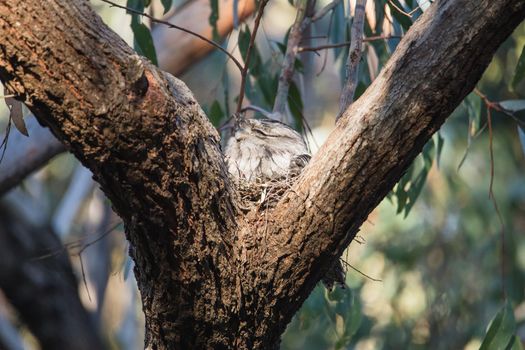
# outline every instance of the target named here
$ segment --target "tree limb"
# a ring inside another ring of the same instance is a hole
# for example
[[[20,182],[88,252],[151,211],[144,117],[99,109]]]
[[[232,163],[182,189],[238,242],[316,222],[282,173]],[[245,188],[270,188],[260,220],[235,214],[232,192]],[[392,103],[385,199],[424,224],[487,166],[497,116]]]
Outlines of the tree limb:
[[[4,158],[0,164],[0,196],[12,188],[17,185],[31,173],[45,164],[53,157],[65,150],[64,146],[55,138],[47,128],[43,128],[33,116],[26,118],[26,124],[29,134],[29,138],[21,134],[15,130],[10,133],[7,144],[7,149]]]
[[[29,130],[30,137],[26,138],[16,132],[11,133],[8,145],[9,150],[0,164],[0,196],[17,185],[30,174],[45,164],[56,155],[65,151],[65,147],[52,135],[48,129],[42,127],[32,116],[26,118],[26,123]],[[153,40],[157,50],[159,65],[162,69],[174,75],[182,74],[190,66],[210,52],[212,47],[200,39],[163,25],[158,25],[152,29]],[[212,30],[207,19],[211,10],[209,0],[196,0],[185,4],[166,20],[171,23],[176,23],[211,40]],[[225,37],[233,28],[232,0],[223,0],[218,2],[220,16],[217,23],[219,34]],[[255,9],[255,2],[251,0],[240,0],[238,6],[238,17],[242,21],[252,14]]]
[[[365,13],[366,0],[356,0],[351,32],[351,41],[346,66],[346,77],[340,97],[340,106],[339,113],[336,119],[337,120],[341,117],[342,113],[347,110],[350,105],[352,104],[355,91],[358,84],[358,69],[362,54],[363,31],[364,27]]]

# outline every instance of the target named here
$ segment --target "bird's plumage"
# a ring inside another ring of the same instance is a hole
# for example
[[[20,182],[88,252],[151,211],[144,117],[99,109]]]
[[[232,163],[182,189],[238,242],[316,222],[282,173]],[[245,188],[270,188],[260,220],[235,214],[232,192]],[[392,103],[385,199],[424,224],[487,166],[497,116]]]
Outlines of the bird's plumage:
[[[253,184],[278,181],[292,178],[298,175],[310,159],[310,154],[302,136],[290,127],[280,122],[269,119],[247,119],[237,116],[233,134],[228,141],[225,151],[226,161],[229,172],[237,183],[247,184]],[[333,266],[322,279],[325,286],[331,290],[336,283],[344,288],[345,275],[340,261],[336,261]]]

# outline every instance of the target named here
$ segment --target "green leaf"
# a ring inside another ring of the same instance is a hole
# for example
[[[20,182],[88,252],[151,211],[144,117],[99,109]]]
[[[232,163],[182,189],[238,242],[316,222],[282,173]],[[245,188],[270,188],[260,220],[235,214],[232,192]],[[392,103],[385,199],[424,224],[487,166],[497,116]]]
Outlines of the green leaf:
[[[263,71],[262,66],[262,60],[258,51],[255,45],[251,50],[250,60],[248,68],[249,68],[249,73],[258,79],[257,75]],[[251,38],[251,34],[250,30],[246,25],[245,29],[240,31],[238,41],[239,49],[244,60],[246,62],[247,57],[247,52]]]
[[[210,120],[215,127],[219,126],[222,119],[224,118],[225,114],[222,109],[220,104],[216,99],[212,104],[209,111],[208,115]]]
[[[515,89],[516,91],[517,86],[525,77],[525,45],[524,45],[516,67],[513,79],[511,85],[514,91]]]
[[[288,96],[287,101],[288,99],[288,105],[292,114],[294,121],[295,125],[295,129],[301,133],[303,129],[303,121],[302,123],[303,115],[303,103],[300,92],[294,81],[292,81],[289,88]]]
[[[158,62],[154,45],[150,30],[147,26],[140,22],[140,19],[138,15],[132,15],[131,27],[134,35],[134,49],[141,55],[146,57],[154,64],[158,66]]]
[[[507,349],[508,346],[512,344],[516,327],[513,310],[509,301],[506,301],[505,305],[503,306],[492,320],[484,339],[480,347],[480,350],[490,350]]]
[[[140,0],[128,0],[125,6],[136,11],[143,12],[145,7],[144,1]],[[130,13],[129,11],[128,13]]]
[[[500,100],[499,105],[505,109],[512,112],[516,112],[521,110],[525,110],[525,100],[504,100],[506,101],[501,101]]]
[[[217,24],[219,17],[219,1],[217,0],[210,0],[211,14],[210,12],[209,21],[210,26],[211,24],[212,30],[212,37],[214,41],[219,41],[220,39],[219,33],[217,28]]]
[[[392,0],[387,2],[393,16],[396,20],[403,28],[405,31],[409,31],[408,30],[412,24],[412,20],[404,14],[400,12],[399,11],[395,6],[400,9],[404,9],[404,8],[400,3],[398,0]]]
[[[525,153],[525,130],[520,126],[518,126],[518,132],[519,138],[522,148],[524,155]]]
[[[514,336],[507,348],[509,350],[523,350],[523,348],[520,337],[518,336]]]
[[[164,14],[165,14],[171,9],[172,5],[172,0],[161,0],[161,3],[164,9],[163,15]]]
[[[345,17],[344,2],[340,1],[336,6],[333,11],[333,23],[329,35],[330,42],[335,44],[340,43],[344,41],[346,37],[348,25],[348,19],[346,15]],[[334,60],[336,60],[343,51],[343,48],[334,48]],[[344,50],[348,52],[348,49]]]
[[[440,166],[440,158],[442,150],[444,143],[444,139],[439,131],[434,135],[433,140],[434,138],[434,143],[436,146],[436,153],[435,157],[438,169]]]
[[[256,84],[258,85],[264,99],[265,104],[268,106],[273,106],[275,100],[275,96],[277,91],[278,81],[278,76],[276,75],[272,78],[268,73],[264,72],[258,76],[256,80]]]
[[[480,97],[472,93],[464,100],[471,127],[469,131],[472,136],[476,135],[482,126],[482,120],[481,116],[482,108],[482,102]]]

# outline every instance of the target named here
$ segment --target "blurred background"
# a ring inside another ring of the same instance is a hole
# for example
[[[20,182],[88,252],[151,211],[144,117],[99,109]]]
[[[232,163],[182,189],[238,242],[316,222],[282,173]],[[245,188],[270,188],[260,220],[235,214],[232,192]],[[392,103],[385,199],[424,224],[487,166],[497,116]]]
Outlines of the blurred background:
[[[518,62],[525,66],[522,50],[525,46],[525,23],[521,24],[499,51],[473,93],[456,110],[394,190],[371,215],[343,256],[347,273],[347,288],[330,291],[319,285],[290,324],[282,340],[282,349],[479,349],[490,322],[505,305],[510,305],[514,334],[525,341],[525,143],[521,143],[518,130],[525,119],[525,81],[516,78]],[[51,328],[35,330],[50,322],[37,309],[39,305],[57,303],[56,310],[72,313],[63,322],[70,324],[84,312],[88,321],[78,321],[78,327],[89,324],[100,336],[97,345],[111,349],[143,349],[143,316],[121,221],[111,210],[111,205],[91,178],[91,174],[57,144],[43,165],[26,177],[20,174],[9,188],[1,187],[2,176],[32,159],[42,146],[25,147],[42,131],[25,109],[29,139],[11,127],[0,171],[0,289],[0,348],[16,349],[54,348],[44,341]],[[110,27],[133,47],[152,39],[159,66],[182,79],[192,90],[214,124],[220,128],[234,109],[240,85],[239,71],[226,56],[193,37],[144,19],[140,20],[151,30],[151,39],[138,38],[130,26],[131,15],[102,1],[91,1],[93,7]],[[334,127],[347,52],[347,47],[301,51],[287,105],[288,122],[305,134],[314,153]],[[222,46],[242,60],[244,35],[253,24],[254,1],[176,1],[166,14],[160,1],[154,1],[143,11],[219,40]],[[287,33],[297,13],[294,5],[285,0],[273,0],[266,9],[256,42],[256,64],[252,68],[246,89],[247,103],[271,111]],[[367,1],[365,37],[382,37],[365,43],[356,97],[360,95],[378,74],[403,35],[426,7],[426,1]],[[348,41],[354,1],[337,3],[332,12],[313,24],[301,42],[303,49]],[[58,280],[67,280],[71,301],[61,295],[60,282],[46,282],[50,272]],[[0,109],[2,130],[8,128],[9,110],[2,102]],[[326,6],[330,1],[319,1],[316,8]],[[499,111],[502,106],[514,114]],[[53,259],[61,259],[59,263],[47,263]],[[62,273],[53,270],[60,264]],[[222,128],[223,138],[229,132]]]

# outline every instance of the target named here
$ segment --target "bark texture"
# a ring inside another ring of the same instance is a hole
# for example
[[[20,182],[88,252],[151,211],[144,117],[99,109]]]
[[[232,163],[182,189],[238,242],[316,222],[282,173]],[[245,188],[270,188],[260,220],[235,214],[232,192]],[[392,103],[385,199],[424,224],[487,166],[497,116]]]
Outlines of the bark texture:
[[[125,223],[146,318],[146,347],[154,349],[221,348],[259,349],[276,348],[287,324],[323,274],[353,238],[367,216],[399,178],[425,143],[477,82],[497,48],[525,16],[525,0],[437,0],[411,28],[380,75],[363,96],[344,112],[334,132],[297,181],[270,213],[242,213],[237,210],[236,194],[227,177],[217,134],[188,90],[181,82],[163,73],[138,56],[107,28],[83,0],[0,0],[0,79],[91,171]]]
[[[16,309],[20,317],[28,326],[38,339],[42,349],[68,350],[73,349],[84,350],[101,349],[105,348],[99,336],[93,320],[81,304],[78,294],[77,283],[68,258],[68,254],[57,237],[49,228],[41,227],[36,227],[2,204],[0,208],[0,264],[0,287],[8,299]]]

